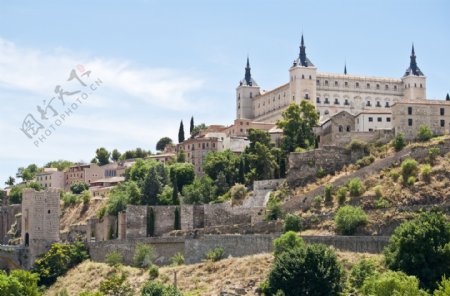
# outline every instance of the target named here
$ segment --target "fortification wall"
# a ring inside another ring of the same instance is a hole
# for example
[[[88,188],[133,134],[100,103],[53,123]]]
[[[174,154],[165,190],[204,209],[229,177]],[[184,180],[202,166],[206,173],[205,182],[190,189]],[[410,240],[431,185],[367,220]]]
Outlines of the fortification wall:
[[[15,219],[16,214],[20,213],[21,211],[21,205],[17,204],[15,205],[5,206],[1,206],[0,209],[0,244],[5,244],[7,243],[9,238],[7,235],[8,231],[10,230],[12,225],[16,222],[16,217]]]
[[[373,143],[377,142],[386,143],[394,138],[394,134],[393,130],[377,130],[370,132],[355,132],[335,133],[331,139],[325,145],[334,145],[344,147],[348,144],[353,140],[357,140],[362,141],[368,143]]]
[[[154,230],[154,234],[155,236],[159,236],[165,233],[167,233],[175,229],[175,211],[177,207],[178,206],[154,206],[150,208],[152,208],[154,213],[154,219],[155,223]]]
[[[364,150],[351,151],[342,147],[330,146],[299,153],[289,153],[289,169],[287,175],[287,181],[290,187],[304,186],[308,182],[315,180],[319,171],[322,170],[328,174],[341,170],[347,164],[353,163],[358,159],[364,156]]]
[[[92,261],[105,262],[105,258],[111,251],[117,251],[122,254],[125,264],[133,264],[133,258],[137,244],[142,243],[149,244],[154,248],[155,254],[155,258],[154,263],[160,265],[166,265],[171,263],[170,258],[178,252],[184,255],[184,238],[169,237],[165,238],[157,237],[159,238],[146,237],[148,238],[120,240],[114,240],[88,243],[89,251]]]
[[[148,206],[140,206],[128,205],[126,211],[126,238],[129,239],[138,238],[147,236],[147,216]]]

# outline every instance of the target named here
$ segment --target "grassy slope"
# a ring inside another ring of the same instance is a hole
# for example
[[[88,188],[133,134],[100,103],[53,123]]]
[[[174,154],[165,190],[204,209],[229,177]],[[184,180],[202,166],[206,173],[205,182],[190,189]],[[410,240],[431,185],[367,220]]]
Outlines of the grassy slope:
[[[173,275],[176,270],[177,278],[178,287],[187,295],[219,295],[219,292],[223,290],[232,291],[238,289],[245,289],[247,295],[255,295],[254,291],[267,276],[273,261],[273,254],[261,254],[240,258],[228,258],[215,263],[209,262],[191,265],[186,265],[174,267],[164,267],[160,268],[160,273],[159,280],[168,283],[173,283]],[[103,263],[99,263],[86,261],[70,271],[63,277],[58,279],[56,283],[46,291],[45,296],[52,296],[65,287],[70,295],[77,295],[84,290],[91,291],[98,290],[101,281],[113,272],[113,268]],[[143,284],[148,278],[148,274],[145,270],[126,266],[122,266],[122,270],[128,274],[128,282],[134,289],[135,295],[139,295],[139,291]],[[343,265],[346,269],[363,257],[373,257],[381,261],[383,256],[377,255],[343,252],[338,252],[338,255]]]

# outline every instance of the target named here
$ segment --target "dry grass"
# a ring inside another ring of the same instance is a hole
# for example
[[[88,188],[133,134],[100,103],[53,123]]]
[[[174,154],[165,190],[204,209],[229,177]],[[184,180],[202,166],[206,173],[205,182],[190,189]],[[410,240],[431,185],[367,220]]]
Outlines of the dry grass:
[[[261,254],[240,258],[230,258],[222,260],[218,262],[208,262],[197,264],[172,267],[164,267],[160,268],[160,273],[159,280],[168,284],[173,284],[174,275],[175,271],[177,275],[177,286],[186,296],[203,295],[219,295],[221,291],[232,291],[236,289],[245,290],[246,295],[255,295],[255,290],[259,285],[267,276],[274,259],[272,254]],[[58,292],[65,288],[69,293],[69,295],[77,295],[83,291],[95,291],[99,289],[100,282],[110,274],[116,271],[115,269],[103,263],[99,263],[86,261],[75,268],[71,270],[63,277],[58,279],[56,283],[45,292],[44,296],[53,296]],[[125,272],[128,276],[127,281],[132,287],[134,291],[134,295],[138,295],[141,288],[148,279],[148,274],[146,270],[126,266],[122,266],[119,270]],[[345,269],[349,270],[352,265],[363,258],[371,257],[380,262],[384,261],[382,255],[378,255],[363,253],[337,252],[339,260],[341,261]]]
[[[67,230],[70,225],[79,224],[85,224],[88,219],[92,217],[95,217],[98,210],[105,205],[107,199],[92,198],[89,203],[89,205],[85,205],[82,203],[75,204],[64,208],[62,208],[62,213],[60,221],[60,228],[62,231]]]

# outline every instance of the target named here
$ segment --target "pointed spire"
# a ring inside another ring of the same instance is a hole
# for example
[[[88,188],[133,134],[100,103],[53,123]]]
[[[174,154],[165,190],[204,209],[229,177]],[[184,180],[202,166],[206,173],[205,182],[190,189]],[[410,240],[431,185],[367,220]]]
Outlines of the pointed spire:
[[[301,41],[301,46],[304,47],[304,39],[303,34],[302,32]]]
[[[249,57],[247,55],[247,62],[245,70],[245,81],[248,86],[252,86],[251,70],[249,61]]]
[[[414,43],[412,43],[412,56],[415,56]]]
[[[304,67],[306,67],[308,66],[306,60],[306,47],[304,45],[304,38],[302,33],[301,40],[300,51],[299,55],[300,65]]]
[[[410,65],[408,69],[406,71],[404,76],[414,75],[415,76],[422,76],[424,75],[421,71],[417,65],[415,51],[414,47],[414,43],[412,43],[412,46],[410,60]]]
[[[347,75],[347,71],[346,64],[345,62],[344,71],[344,75]]]
[[[446,96],[446,101],[450,101],[450,97],[448,92]]]

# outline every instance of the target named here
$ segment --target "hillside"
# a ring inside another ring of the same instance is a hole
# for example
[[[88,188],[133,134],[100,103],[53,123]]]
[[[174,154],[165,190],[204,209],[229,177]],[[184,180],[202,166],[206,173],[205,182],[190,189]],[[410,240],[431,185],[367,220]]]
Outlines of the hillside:
[[[173,273],[177,272],[177,287],[187,295],[218,295],[222,292],[240,293],[238,295],[255,295],[255,290],[266,277],[273,261],[273,254],[261,254],[240,258],[230,258],[222,260],[218,262],[207,262],[198,264],[173,267],[164,267],[160,268],[159,280],[165,283],[173,284]],[[76,295],[83,291],[93,291],[98,290],[101,281],[113,272],[113,268],[103,263],[99,263],[86,261],[69,271],[64,277],[59,278],[57,282],[46,291],[45,296],[52,296],[66,288],[70,295]],[[148,278],[148,274],[144,269],[140,269],[122,265],[121,269],[128,274],[127,281],[135,291],[135,295],[139,295],[139,290]],[[345,268],[348,269],[357,261],[364,257],[372,257],[378,260],[383,260],[380,255],[367,254],[343,252],[338,252],[338,256]]]

